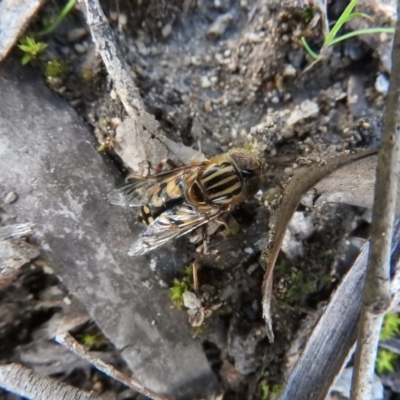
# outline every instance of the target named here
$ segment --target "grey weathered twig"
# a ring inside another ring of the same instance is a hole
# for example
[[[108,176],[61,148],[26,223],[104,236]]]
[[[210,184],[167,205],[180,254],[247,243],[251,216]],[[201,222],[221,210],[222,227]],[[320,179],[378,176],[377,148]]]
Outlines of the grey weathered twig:
[[[0,387],[19,395],[31,399],[58,399],[81,400],[105,400],[105,398],[92,393],[89,393],[51,378],[38,375],[31,370],[19,364],[13,363],[12,364],[0,365]]]
[[[132,117],[145,113],[145,107],[138,89],[129,73],[129,67],[123,59],[117,46],[114,39],[113,33],[110,27],[98,0],[84,0],[86,15],[86,20],[90,28],[93,39],[109,74],[115,85],[116,90],[123,104],[128,115]]]
[[[364,304],[360,319],[358,331],[358,341],[355,359],[355,372],[353,376],[351,400],[364,400],[370,397],[376,352],[382,321],[390,303],[390,256],[397,190],[400,152],[399,140],[400,132],[400,19],[397,20],[392,57],[392,68],[389,91],[384,116],[381,148],[379,152],[375,188],[371,234],[371,243],[368,268],[363,295]],[[398,14],[400,11],[400,0],[397,3]]]
[[[56,336],[55,340],[66,347],[79,356],[89,362],[98,369],[106,374],[140,393],[154,400],[170,400],[166,397],[158,394],[146,388],[135,378],[129,377],[116,369],[111,365],[105,362],[92,354],[89,353],[86,348],[78,343],[67,331]]]

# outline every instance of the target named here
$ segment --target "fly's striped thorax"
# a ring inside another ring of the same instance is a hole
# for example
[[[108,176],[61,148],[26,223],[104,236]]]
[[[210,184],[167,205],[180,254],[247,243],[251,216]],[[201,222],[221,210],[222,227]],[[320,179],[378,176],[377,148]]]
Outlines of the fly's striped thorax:
[[[189,199],[200,208],[209,205],[225,208],[236,203],[235,199],[242,198],[243,184],[240,174],[230,160],[224,157],[221,161],[217,159],[218,162],[211,162],[205,166],[202,172],[198,174],[196,179],[191,185],[188,192]]]

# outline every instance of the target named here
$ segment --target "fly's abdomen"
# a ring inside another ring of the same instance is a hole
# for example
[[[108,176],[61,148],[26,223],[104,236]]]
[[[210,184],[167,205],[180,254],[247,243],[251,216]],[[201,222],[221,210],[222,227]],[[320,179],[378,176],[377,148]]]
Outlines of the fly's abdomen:
[[[234,198],[242,193],[243,185],[240,176],[232,164],[228,162],[224,162],[220,164],[211,164],[206,167],[193,184],[191,188],[192,194],[199,204],[221,206],[229,206]]]
[[[167,210],[181,203],[185,200],[184,191],[184,182],[178,182],[174,180],[167,183],[162,183],[154,192],[150,198],[148,203],[141,207],[138,217],[138,221],[147,225],[151,224],[157,217]]]

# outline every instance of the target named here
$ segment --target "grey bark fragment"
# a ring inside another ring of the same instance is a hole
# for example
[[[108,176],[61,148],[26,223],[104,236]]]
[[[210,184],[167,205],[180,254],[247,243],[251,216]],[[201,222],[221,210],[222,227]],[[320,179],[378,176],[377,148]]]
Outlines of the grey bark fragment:
[[[194,341],[184,315],[170,307],[167,290],[159,287],[145,257],[131,258],[126,254],[139,228],[134,226],[135,217],[127,210],[109,205],[105,197],[114,187],[115,168],[96,151],[96,145],[87,129],[72,110],[68,108],[39,82],[17,63],[6,62],[0,70],[0,91],[8,96],[0,99],[0,168],[2,175],[0,186],[0,197],[13,189],[19,194],[18,201],[9,206],[17,217],[17,222],[29,220],[35,223],[35,240],[40,244],[45,257],[68,288],[86,307],[89,313],[109,339],[122,351],[122,355],[137,378],[154,391],[171,395],[178,399],[205,396],[216,389],[218,385],[199,343]],[[150,282],[149,289],[142,285],[143,280]]]
[[[3,270],[12,269],[14,270],[19,268],[33,259],[39,256],[39,249],[35,246],[28,243],[23,239],[12,239],[8,240],[0,241],[0,271],[2,274]]]
[[[168,158],[183,164],[188,164],[192,159],[198,161],[204,160],[204,156],[200,153],[191,148],[179,143],[174,142],[164,136],[160,128],[159,124],[152,115],[146,113],[135,118],[127,118],[117,127],[115,140],[116,142],[115,150],[124,162],[134,171],[141,174],[147,173],[150,166],[153,169],[163,160]]]
[[[319,195],[316,205],[320,205],[324,202],[341,202],[368,208],[372,208],[374,195],[375,175],[377,160],[377,155],[361,159],[334,171],[314,186]],[[400,217],[400,201],[396,202],[396,214]],[[400,184],[397,189],[397,199],[400,199]]]

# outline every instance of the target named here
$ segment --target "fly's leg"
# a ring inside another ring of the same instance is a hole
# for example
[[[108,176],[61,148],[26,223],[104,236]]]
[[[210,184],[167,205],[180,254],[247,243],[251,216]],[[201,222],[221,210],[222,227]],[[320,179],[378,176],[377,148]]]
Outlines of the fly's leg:
[[[155,173],[157,174],[163,172],[165,164],[166,165],[168,165],[173,169],[179,168],[179,165],[175,162],[172,160],[167,158],[167,159],[162,160],[157,166],[155,169]]]
[[[202,235],[203,245],[202,250],[200,254],[202,256],[208,252],[208,243],[207,226],[209,224],[206,224],[202,226]]]
[[[201,227],[202,231],[202,239],[203,241],[201,249],[196,258],[193,262],[192,265],[193,283],[193,287],[196,294],[198,294],[199,290],[199,286],[198,271],[201,265],[199,261],[200,261],[203,256],[208,253],[208,245],[207,224],[206,224]]]
[[[221,232],[224,237],[232,235],[236,235],[239,231],[240,229],[240,225],[232,215],[228,214],[224,219],[217,218],[215,221],[219,224],[225,228],[225,232]]]
[[[199,286],[198,273],[198,269],[199,267],[196,259],[192,264],[193,283],[193,288],[196,295],[198,295],[199,291]]]

